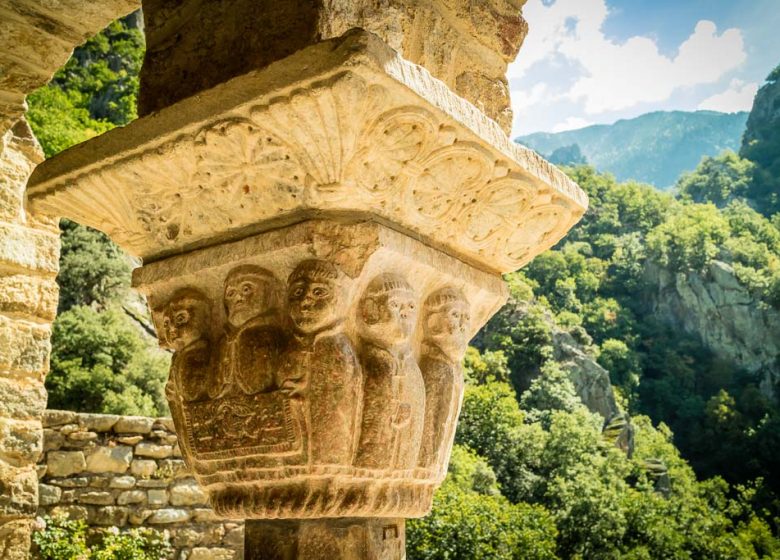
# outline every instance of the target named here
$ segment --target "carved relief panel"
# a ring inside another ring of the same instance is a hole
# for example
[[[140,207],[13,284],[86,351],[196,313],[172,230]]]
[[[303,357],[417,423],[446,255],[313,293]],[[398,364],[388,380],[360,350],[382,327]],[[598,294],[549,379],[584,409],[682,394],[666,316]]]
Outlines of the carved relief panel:
[[[169,381],[166,390],[186,461],[208,493],[219,515],[247,518],[410,517],[423,515],[429,510],[433,489],[444,479],[464,386],[460,363],[469,338],[505,299],[500,278],[484,273],[414,240],[377,224],[312,221],[148,265],[138,271],[134,282],[149,295],[162,345],[174,351]]]

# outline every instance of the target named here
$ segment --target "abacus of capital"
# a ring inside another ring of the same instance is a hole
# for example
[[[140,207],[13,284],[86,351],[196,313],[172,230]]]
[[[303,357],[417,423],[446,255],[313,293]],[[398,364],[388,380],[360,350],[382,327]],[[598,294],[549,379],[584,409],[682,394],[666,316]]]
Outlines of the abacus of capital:
[[[134,273],[134,285],[147,296],[162,345],[174,351],[167,393],[185,459],[220,517],[246,519],[247,559],[404,559],[405,518],[425,516],[446,473],[463,391],[461,361],[468,341],[502,304],[507,294],[500,273],[516,270],[560,239],[585,212],[587,197],[557,169],[509,140],[496,119],[506,126],[507,100],[487,93],[505,87],[502,72],[526,32],[517,1],[391,3],[374,14],[371,2],[332,3],[279,2],[263,16],[249,0],[229,3],[184,0],[175,5],[157,0],[144,2],[148,50],[142,77],[141,119],[66,151],[38,167],[28,185],[29,205],[37,213],[64,216],[101,230],[145,264]],[[431,50],[437,40],[439,53],[478,53],[488,70],[480,74],[466,62],[445,64]],[[215,44],[238,27],[248,34],[230,50]],[[395,23],[371,24],[392,12]]]

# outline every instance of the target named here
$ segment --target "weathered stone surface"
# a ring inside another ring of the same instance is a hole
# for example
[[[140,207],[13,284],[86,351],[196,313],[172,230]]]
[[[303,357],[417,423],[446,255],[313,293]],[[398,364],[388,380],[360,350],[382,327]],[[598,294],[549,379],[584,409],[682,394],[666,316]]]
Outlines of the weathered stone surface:
[[[140,442],[145,438],[142,436],[138,435],[136,436],[127,436],[119,437],[115,440],[119,443],[131,446],[134,446]]]
[[[168,501],[168,491],[164,489],[151,489],[147,491],[147,503],[151,506],[160,506],[167,505]]]
[[[59,237],[54,233],[20,225],[12,224],[4,224],[0,222],[0,262],[5,266],[22,268],[44,273],[52,274],[57,272],[59,267]]]
[[[89,518],[89,509],[83,506],[69,505],[67,506],[59,506],[52,508],[51,513],[52,516],[64,516],[72,520],[84,520]]]
[[[38,479],[34,465],[29,465],[25,467],[14,467],[0,462],[0,499],[0,518],[7,517],[19,517],[32,515],[37,511],[38,495]]]
[[[98,473],[125,473],[130,467],[133,456],[133,448],[126,446],[116,446],[112,447],[98,446],[86,456],[86,469],[91,472]]]
[[[214,548],[196,547],[191,552],[187,560],[237,560],[237,551],[223,548]]]
[[[86,460],[82,451],[49,451],[47,455],[48,475],[55,477],[66,477],[83,471],[86,467]]]
[[[136,456],[149,457],[159,459],[163,459],[171,456],[173,450],[170,445],[159,445],[147,442],[137,444],[134,451]]]
[[[95,505],[110,505],[114,504],[114,499],[111,492],[87,491],[79,494],[78,499],[80,503]]]
[[[146,492],[139,490],[131,490],[127,491],[124,491],[119,494],[117,498],[117,504],[122,506],[132,504],[140,504],[145,503],[146,499]]]
[[[114,506],[94,508],[89,510],[88,521],[90,524],[106,526],[122,527],[128,523],[129,511],[126,507]]]
[[[86,430],[96,432],[108,432],[114,427],[121,417],[117,415],[80,413],[78,416],[78,424]]]
[[[28,560],[33,521],[30,519],[21,519],[3,523],[0,527],[0,558],[7,560]]]
[[[46,325],[37,325],[29,323],[16,321],[0,315],[0,372],[10,372],[24,374],[42,374],[48,371],[50,347],[50,327]],[[43,410],[34,412],[34,418],[39,419]],[[10,416],[20,418],[15,414],[8,414]]]
[[[203,505],[207,503],[207,498],[205,494],[195,482],[194,480],[191,479],[178,482],[171,487],[170,492],[170,501],[173,506],[184,506]]]
[[[88,486],[90,479],[83,476],[75,477],[61,479],[53,478],[49,479],[49,483],[55,484],[64,488],[79,488]],[[50,469],[47,474],[51,475]]]
[[[59,292],[56,280],[52,278],[33,276],[22,274],[12,274],[0,277],[0,312],[6,314],[34,316],[47,321],[53,321],[56,313]]]
[[[42,423],[45,428],[56,427],[68,424],[71,424],[75,422],[77,416],[75,412],[58,410],[46,410],[42,419]]]
[[[496,272],[514,271],[557,242],[584,213],[587,197],[568,177],[532,152],[513,143],[498,126],[419,67],[407,63],[374,36],[357,30],[335,40],[315,45],[261,71],[247,74],[115,131],[111,131],[44,162],[35,171],[28,188],[31,207],[43,213],[60,214],[104,231],[132,254],[155,258],[229,237],[327,213],[370,215],[388,221],[467,261]],[[237,150],[248,156],[239,162],[234,156]],[[331,150],[336,137],[342,149]],[[84,174],[85,166],[101,162]]]
[[[403,519],[355,519],[296,521],[260,521],[250,520],[246,522],[245,560],[265,560],[267,551],[272,550],[283,550],[285,560],[349,560],[353,558],[364,560],[401,560],[405,558],[405,523]]]
[[[38,490],[39,492],[39,504],[42,506],[46,506],[58,504],[60,502],[62,495],[62,491],[59,487],[46,484],[39,484]]]
[[[155,461],[151,460],[137,459],[133,459],[131,463],[130,470],[131,474],[140,478],[147,478],[153,475],[157,469],[157,465]]]
[[[49,428],[45,428],[43,431],[43,451],[57,450],[61,448],[63,444],[65,439],[63,435],[59,431]]]
[[[7,418],[0,418],[0,459],[12,465],[19,466],[36,462],[40,456],[43,446],[43,434],[40,422],[36,420],[15,420]]]
[[[136,482],[136,486],[139,488],[164,488],[168,486],[171,482],[166,478],[153,478],[151,479],[141,479]],[[159,469],[157,472],[159,473]]]
[[[150,433],[154,422],[153,418],[130,416],[125,416],[120,418],[114,426],[114,431],[118,433],[131,433],[146,434]]]
[[[335,37],[357,27],[376,33],[407,60],[419,64],[501,124],[507,133],[511,127],[511,112],[505,75],[508,62],[513,60],[528,29],[520,13],[523,0],[435,1],[388,0],[381,3],[356,0],[331,0],[317,4],[298,0],[276,2],[259,11],[250,1],[236,2],[192,0],[173,6],[163,0],[145,0],[147,48],[141,79],[140,114],[147,114],[252,70],[262,68],[320,40]],[[177,33],[176,21],[187,21],[188,34]]]
[[[136,483],[136,479],[132,476],[119,476],[111,479],[109,487],[115,489],[128,489],[133,487]]]
[[[192,515],[190,511],[183,509],[166,508],[153,511],[153,513],[147,518],[146,522],[150,524],[164,524],[179,523],[187,521],[191,518]]]

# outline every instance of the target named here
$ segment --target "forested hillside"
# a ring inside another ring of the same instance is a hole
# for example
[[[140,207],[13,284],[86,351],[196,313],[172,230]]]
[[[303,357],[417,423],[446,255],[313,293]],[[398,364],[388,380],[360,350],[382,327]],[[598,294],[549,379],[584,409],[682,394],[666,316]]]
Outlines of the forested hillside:
[[[729,114],[710,111],[672,111],[648,113],[635,118],[622,120],[610,125],[594,125],[575,130],[553,133],[540,132],[517,138],[516,141],[530,147],[558,164],[589,163],[601,171],[613,173],[620,181],[633,180],[646,182],[662,189],[672,188],[681,173],[693,170],[703,156],[714,156],[725,150],[738,150],[747,117],[745,112]]]
[[[467,389],[448,478],[436,496],[433,514],[409,523],[408,552],[411,560],[599,558],[696,558],[749,559],[780,558],[780,438],[778,322],[780,315],[780,217],[776,213],[777,130],[752,117],[746,149],[704,160],[695,172],[680,178],[678,198],[637,182],[621,183],[584,165],[566,170],[590,195],[591,207],[582,222],[560,244],[520,272],[508,275],[511,300],[477,336],[465,359]],[[47,381],[51,407],[122,413],[165,414],[163,391],[168,356],[156,348],[143,307],[128,289],[131,261],[102,234],[65,221],[63,231],[60,314],[54,327],[52,369]],[[133,118],[143,40],[127,19],[89,42],[51,83],[30,97],[30,119],[48,155]],[[767,85],[774,92],[777,70]]]

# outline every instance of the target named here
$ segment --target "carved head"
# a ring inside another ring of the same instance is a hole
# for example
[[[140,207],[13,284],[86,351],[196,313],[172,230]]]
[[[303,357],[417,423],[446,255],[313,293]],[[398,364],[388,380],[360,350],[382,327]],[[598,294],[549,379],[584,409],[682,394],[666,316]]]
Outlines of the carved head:
[[[390,345],[406,342],[410,339],[416,323],[417,313],[416,297],[413,290],[407,281],[400,275],[387,273],[377,276],[369,284],[364,293],[359,306],[359,316],[363,329],[363,335],[376,341]]]
[[[469,305],[464,295],[457,289],[446,287],[436,291],[429,295],[424,304],[424,339],[436,345],[455,363],[460,361],[468,343],[468,331],[471,319]]]
[[[161,346],[175,350],[180,351],[197,341],[206,337],[209,323],[209,303],[204,294],[194,288],[184,288],[177,291],[162,309],[162,323]]]
[[[336,323],[341,317],[341,288],[340,283],[342,276],[336,266],[327,261],[315,259],[300,262],[288,279],[288,306],[290,316],[295,326],[300,332],[309,334],[318,332]]]
[[[272,273],[260,267],[252,265],[243,265],[232,270],[228,275],[225,281],[224,296],[224,303],[230,325],[237,328],[254,318],[274,310],[277,306],[277,282]]]

